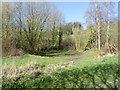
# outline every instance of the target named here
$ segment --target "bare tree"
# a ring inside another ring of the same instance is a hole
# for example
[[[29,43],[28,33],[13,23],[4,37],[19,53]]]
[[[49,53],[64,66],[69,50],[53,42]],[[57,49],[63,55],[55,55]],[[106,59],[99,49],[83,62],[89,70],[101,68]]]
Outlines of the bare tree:
[[[102,8],[100,4],[102,3],[96,2],[91,2],[90,5],[91,5],[90,8],[86,13],[86,21],[88,24],[89,25],[97,26],[97,28],[96,32],[97,30],[96,35],[97,33],[96,38],[96,44],[99,50],[101,49],[101,38],[100,34],[101,30],[101,21],[102,17],[101,19],[102,15]]]
[[[97,30],[94,30],[94,32],[96,35],[96,42],[95,40],[98,50],[101,50],[101,48],[104,44],[105,43],[105,46],[108,50],[109,48],[109,44],[108,46],[109,42],[109,35],[110,25],[110,21],[114,7],[114,3],[110,2],[97,2],[100,0],[96,0],[96,2],[91,2],[90,4],[90,8],[86,13],[86,20],[89,27],[91,25],[95,27],[93,28]],[[104,43],[103,40],[102,41],[104,34],[106,37],[104,38],[105,40],[105,41]]]
[[[110,25],[112,16],[114,16],[114,2],[104,2],[103,4],[104,12],[107,12],[105,14],[107,15],[105,15],[107,19],[106,21],[108,22],[106,22],[107,26],[106,33],[106,39],[105,48],[109,50],[109,39]],[[112,0],[108,0],[110,1]]]
[[[9,3],[8,2],[4,2],[3,4],[2,2],[2,32],[3,36],[2,34],[3,38],[3,39],[7,38],[11,36],[10,32],[12,28],[12,25],[11,25],[13,21],[13,17],[12,13],[13,15],[13,10]]]

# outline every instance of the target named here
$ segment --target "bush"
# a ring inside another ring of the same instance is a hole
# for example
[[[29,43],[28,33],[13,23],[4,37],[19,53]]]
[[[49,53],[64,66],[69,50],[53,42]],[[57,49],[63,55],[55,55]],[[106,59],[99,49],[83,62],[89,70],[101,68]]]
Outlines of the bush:
[[[17,49],[16,44],[16,40],[12,38],[7,38],[3,40],[2,45],[2,55],[3,57],[8,56],[20,56],[24,54],[24,51],[21,49]]]
[[[63,49],[66,50],[75,50],[75,42],[72,35],[68,35],[70,36],[67,36],[63,39],[62,44]]]

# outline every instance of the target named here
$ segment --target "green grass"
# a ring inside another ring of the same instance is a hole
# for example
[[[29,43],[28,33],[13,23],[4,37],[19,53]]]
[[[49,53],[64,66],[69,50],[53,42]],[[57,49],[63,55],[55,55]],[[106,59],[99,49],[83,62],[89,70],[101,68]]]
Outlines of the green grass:
[[[43,56],[31,55],[27,54],[23,56],[18,58],[6,57],[3,58],[3,66],[5,66],[6,64],[7,68],[8,68],[15,65],[19,67],[20,66],[25,66],[31,62],[34,63],[34,62],[38,64],[31,64],[34,66],[29,66],[28,68],[24,68],[25,72],[30,72],[38,68],[38,71],[31,74],[28,73],[26,74],[19,75],[15,77],[11,78],[4,77],[3,79],[4,83],[3,85],[4,88],[9,87],[14,88],[12,87],[27,88],[69,88],[92,88],[97,87],[100,85],[104,85],[102,86],[107,87],[105,84],[111,82],[117,78],[118,78],[118,56],[95,58],[97,57],[99,52],[94,50],[91,50],[83,52],[78,52],[70,50],[68,51],[52,51],[47,53],[48,56]],[[72,65],[72,66],[60,69],[58,69],[55,71],[49,73],[48,71],[46,72],[44,72],[43,68],[39,67],[39,66],[43,65],[47,66],[49,64],[55,64],[69,62],[71,60],[76,62]],[[116,87],[113,83],[108,87]],[[20,79],[17,83],[15,80],[20,77]],[[51,57],[50,55],[55,55]],[[95,79],[95,83],[93,82]],[[11,72],[7,73],[10,74]],[[106,81],[101,81],[104,80]]]
[[[46,65],[50,64],[61,63],[67,62],[67,60],[60,59],[56,59],[48,57],[39,56],[35,55],[31,55],[27,54],[29,55],[25,55],[23,56],[18,58],[8,57],[4,57],[2,60],[2,65],[4,66],[5,65],[10,66],[15,65],[19,67],[20,66],[24,66],[32,62],[35,63],[42,65]]]
[[[71,50],[62,52],[57,53],[53,53],[57,55],[53,57],[57,59],[62,59],[72,61],[77,61],[90,60],[95,58],[98,57],[99,52],[96,50],[91,50],[82,52],[84,51],[76,51]]]
[[[75,65],[70,68],[60,69],[50,74],[46,74],[40,75],[36,77],[31,75],[30,76],[26,75],[24,77],[20,77],[22,78],[21,81],[15,82],[13,81],[15,80],[10,80],[8,84],[5,81],[3,87],[6,88],[8,87],[9,88],[17,87],[22,88],[94,88],[98,87],[103,88],[117,88],[117,82],[115,83],[112,82],[116,79],[118,79],[118,74],[119,76],[118,69],[119,65],[118,64],[118,56],[111,56],[113,57],[97,58],[99,59],[90,60],[86,60],[81,63],[81,62],[76,63]],[[27,78],[31,76],[32,77],[29,81]],[[8,83],[8,79],[4,79],[7,81]],[[110,83],[111,82],[113,83]]]
[[[14,65],[19,67],[20,66],[24,66],[32,62],[32,63],[36,63],[41,65],[45,65],[59,63],[64,63],[70,61],[78,61],[89,60],[97,57],[98,55],[98,51],[92,50],[87,51],[83,52],[80,52],[71,50],[67,51],[68,50],[60,51],[62,50],[55,51],[56,50],[52,51],[48,51],[50,52],[44,51],[46,53],[45,56],[33,55],[31,55],[27,54],[23,56],[18,58],[9,57],[5,57],[2,59],[2,63],[3,67],[5,65],[10,66],[14,66]]]
[[[103,57],[91,59],[85,60],[80,61],[74,64],[73,67],[80,67],[81,68],[87,66],[92,66],[102,64],[108,63],[108,64],[112,63],[110,64],[117,63],[118,63],[118,56],[113,56],[111,57]]]

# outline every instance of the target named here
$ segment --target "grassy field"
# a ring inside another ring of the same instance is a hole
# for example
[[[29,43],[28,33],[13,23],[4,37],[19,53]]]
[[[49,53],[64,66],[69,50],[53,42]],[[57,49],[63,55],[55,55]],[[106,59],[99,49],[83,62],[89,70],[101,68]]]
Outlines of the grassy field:
[[[94,50],[90,50],[90,51],[81,52],[73,51],[57,51],[59,52],[54,51],[47,53],[43,56],[31,55],[27,54],[21,57],[16,58],[14,57],[4,57],[2,61],[3,61],[3,69],[4,75],[3,79],[4,83],[3,84],[3,88],[17,88],[15,87],[24,88],[70,88],[94,88],[98,87],[103,88],[101,87],[113,88],[117,88],[118,86],[117,87],[118,72],[118,56],[106,57],[101,57],[97,58],[99,52]],[[75,63],[70,63],[72,61]],[[53,70],[51,69],[56,68]],[[114,84],[113,82],[114,80]]]
[[[17,58],[11,57],[7,57],[3,58],[3,67],[5,65],[10,66],[14,66],[15,65],[19,67],[20,66],[24,66],[30,63],[36,63],[42,65],[53,64],[57,63],[61,63],[66,62],[66,60],[58,59],[56,59],[48,57],[33,55],[28,55],[30,54],[26,55],[25,55],[21,57]]]
[[[52,51],[48,53],[47,51],[44,55],[44,56],[35,55],[25,54],[24,56],[16,58],[14,57],[4,57],[2,61],[3,65],[4,67],[4,65],[11,66],[24,66],[30,63],[36,63],[41,65],[45,65],[59,63],[63,63],[71,61],[78,61],[89,60],[97,57],[98,55],[98,51],[96,51],[90,50],[92,51],[79,52],[70,50],[68,51]]]

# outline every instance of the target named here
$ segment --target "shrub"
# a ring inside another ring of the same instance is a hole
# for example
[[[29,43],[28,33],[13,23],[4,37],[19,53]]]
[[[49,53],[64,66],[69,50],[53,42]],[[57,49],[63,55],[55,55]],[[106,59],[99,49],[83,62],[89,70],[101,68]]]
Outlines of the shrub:
[[[75,50],[75,42],[73,38],[73,35],[69,35],[68,37],[68,35],[63,39],[62,44],[62,46],[64,50]]]

